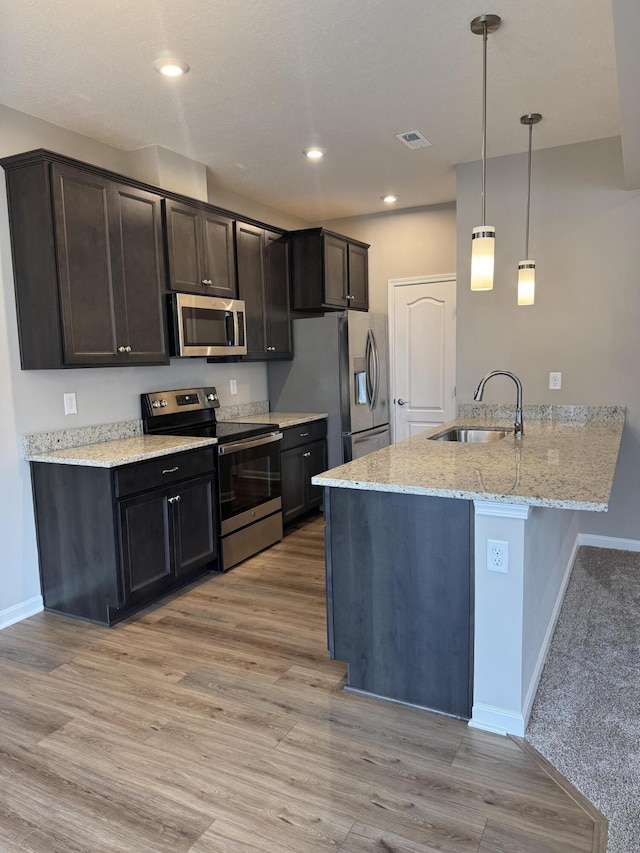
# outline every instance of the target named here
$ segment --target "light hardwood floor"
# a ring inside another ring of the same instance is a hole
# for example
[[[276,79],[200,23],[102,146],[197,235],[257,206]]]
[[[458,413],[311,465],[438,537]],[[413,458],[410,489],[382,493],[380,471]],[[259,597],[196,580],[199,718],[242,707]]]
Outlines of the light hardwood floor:
[[[0,853],[97,853],[101,851],[223,853],[305,853],[311,851],[426,853],[545,853],[590,851],[603,841],[597,814],[581,806],[568,787],[565,791],[532,752],[514,740],[470,730],[465,724],[412,709],[343,692],[345,666],[329,660],[326,649],[323,561],[323,523],[319,517],[288,535],[281,543],[222,576],[211,576],[115,628],[105,629],[51,614],[40,614],[0,632]]]

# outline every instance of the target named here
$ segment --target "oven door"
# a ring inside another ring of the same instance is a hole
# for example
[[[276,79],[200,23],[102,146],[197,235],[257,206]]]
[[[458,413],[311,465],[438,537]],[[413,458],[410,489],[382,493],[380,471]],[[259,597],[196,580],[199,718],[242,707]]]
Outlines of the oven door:
[[[283,434],[278,432],[218,446],[219,462],[218,470],[220,493],[221,532],[223,536],[281,510],[280,442]]]

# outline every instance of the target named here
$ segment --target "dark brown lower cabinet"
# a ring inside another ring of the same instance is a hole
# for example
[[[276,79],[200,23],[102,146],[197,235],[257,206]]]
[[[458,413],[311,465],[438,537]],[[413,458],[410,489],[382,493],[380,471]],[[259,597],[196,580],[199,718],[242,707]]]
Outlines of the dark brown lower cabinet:
[[[282,508],[284,525],[292,523],[304,515],[321,507],[322,501],[322,488],[312,485],[311,478],[327,469],[326,421],[322,420],[282,430],[283,435],[281,458]]]
[[[348,664],[348,684],[350,688],[468,719],[472,711],[472,613],[473,529],[471,501],[416,495],[327,487],[325,493],[328,642],[332,658]]]
[[[214,455],[209,447],[112,469],[47,463],[32,463],[41,580],[45,608],[108,625],[112,624],[205,571],[218,568],[218,531]]]

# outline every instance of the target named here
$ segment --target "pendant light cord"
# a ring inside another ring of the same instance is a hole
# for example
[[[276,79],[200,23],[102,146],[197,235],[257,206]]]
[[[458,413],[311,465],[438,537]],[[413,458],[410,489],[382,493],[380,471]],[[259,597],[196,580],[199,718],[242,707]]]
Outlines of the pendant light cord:
[[[525,257],[525,259],[529,259],[529,241],[530,219],[531,193],[531,172],[532,150],[532,136],[533,124],[530,122],[529,127],[528,163],[528,191],[527,200],[526,223]]]

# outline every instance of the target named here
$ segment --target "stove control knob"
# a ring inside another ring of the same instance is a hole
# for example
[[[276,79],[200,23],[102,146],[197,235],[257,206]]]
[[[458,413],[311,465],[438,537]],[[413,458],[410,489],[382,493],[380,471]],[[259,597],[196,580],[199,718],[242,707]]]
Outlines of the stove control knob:
[[[156,409],[159,408],[160,408],[160,401],[156,400],[153,400],[151,404],[152,408]]]
[[[217,394],[209,393],[206,397],[207,401],[213,402],[214,401],[218,400],[218,398]]]
[[[161,407],[167,407],[168,404],[166,399],[162,399],[160,402]]]

